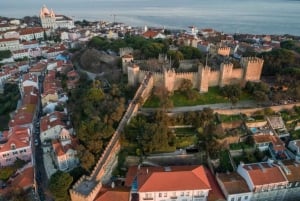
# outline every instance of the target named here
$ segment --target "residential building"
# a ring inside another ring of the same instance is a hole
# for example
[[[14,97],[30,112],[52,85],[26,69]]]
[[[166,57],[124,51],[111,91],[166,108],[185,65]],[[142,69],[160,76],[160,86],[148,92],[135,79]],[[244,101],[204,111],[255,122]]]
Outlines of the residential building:
[[[279,162],[279,164],[283,171],[289,183],[287,187],[287,190],[286,195],[284,199],[286,201],[291,201],[300,200],[300,164],[297,162],[290,160],[285,160],[281,162]]]
[[[227,201],[250,201],[252,197],[252,193],[248,187],[247,183],[246,182],[240,175],[235,172],[231,172],[233,173],[217,173],[216,178],[219,185],[222,190],[222,191],[225,196]]]
[[[30,130],[29,128],[25,128],[17,126],[15,126],[8,131],[4,131],[3,135],[5,139],[5,143],[1,144],[0,145],[0,166],[8,166],[13,164],[16,160],[18,158],[26,161],[31,160],[32,153],[31,151]]]
[[[249,189],[254,193],[251,200],[256,201],[260,201],[271,200],[280,201],[284,200],[287,190],[286,188],[289,183],[285,176],[280,167],[276,165],[271,162],[263,162],[259,163],[246,164],[242,163],[238,166],[237,172],[245,179]]]
[[[5,50],[9,50],[13,51],[16,50],[23,49],[22,44],[20,44],[19,39],[15,38],[10,38],[6,39],[0,39],[0,51]]]
[[[128,171],[125,183],[126,186],[131,187],[131,197],[136,196],[138,201],[146,200],[161,201],[165,200],[192,201],[206,201],[208,197],[209,192],[211,188],[208,178],[207,179],[205,168],[202,166],[186,166],[158,167],[142,167],[131,167]]]
[[[29,41],[43,39],[45,34],[50,34],[48,29],[45,29],[41,27],[32,27],[28,28],[25,28],[20,30],[19,33],[20,34],[19,39],[23,41]]]
[[[47,140],[49,140],[58,139],[61,131],[61,129],[66,127],[66,125],[63,121],[64,116],[65,118],[65,113],[56,111],[41,118],[40,129],[40,138],[42,143],[43,143]]]
[[[292,140],[294,141],[290,141],[288,145],[288,147],[292,152],[295,156],[295,161],[300,162],[300,140]]]
[[[60,138],[52,141],[53,154],[53,158],[59,170],[64,171],[70,170],[77,166],[79,164],[79,160],[77,156],[77,152],[75,148],[77,145],[77,143],[75,139],[71,137],[69,131],[63,128],[60,132],[59,137]]]

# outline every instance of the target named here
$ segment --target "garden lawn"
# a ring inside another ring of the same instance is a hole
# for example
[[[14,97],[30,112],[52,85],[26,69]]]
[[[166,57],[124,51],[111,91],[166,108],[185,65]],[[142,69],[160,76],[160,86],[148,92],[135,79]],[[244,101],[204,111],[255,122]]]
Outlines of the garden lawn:
[[[222,97],[221,91],[219,87],[210,87],[208,92],[200,94],[197,90],[192,90],[195,94],[195,99],[189,99],[182,93],[178,91],[173,92],[175,93],[169,98],[172,100],[174,107],[188,106],[203,105],[209,104],[224,103],[230,103],[230,100],[223,96]],[[154,107],[159,107],[159,98],[152,95],[145,103],[143,107],[149,108]],[[246,92],[242,92],[241,96],[240,101],[247,100],[251,100],[251,96],[247,93]]]

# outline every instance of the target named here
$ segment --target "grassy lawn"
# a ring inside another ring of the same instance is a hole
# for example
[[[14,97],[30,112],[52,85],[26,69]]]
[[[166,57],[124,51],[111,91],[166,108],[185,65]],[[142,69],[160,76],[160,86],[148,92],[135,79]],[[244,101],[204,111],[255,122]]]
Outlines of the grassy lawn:
[[[219,115],[220,117],[221,122],[229,122],[241,120],[241,119],[240,115]]]
[[[173,102],[174,107],[187,106],[203,105],[207,104],[226,103],[230,103],[230,100],[221,95],[221,91],[219,87],[210,87],[208,92],[203,94],[201,94],[196,90],[194,90],[195,95],[196,99],[189,99],[180,92],[179,91],[175,91],[173,95],[170,97]],[[144,107],[159,107],[159,99],[156,97],[152,96],[145,102]],[[248,94],[244,92],[242,92],[241,99],[239,100],[251,100],[251,96]]]
[[[188,128],[190,127],[186,127],[184,128],[175,128],[174,130],[177,136],[182,135],[192,135],[196,134],[195,128],[194,127]]]
[[[176,136],[176,147],[177,149],[181,148],[185,148],[196,143],[197,141],[197,136],[195,135],[187,135],[183,136]]]

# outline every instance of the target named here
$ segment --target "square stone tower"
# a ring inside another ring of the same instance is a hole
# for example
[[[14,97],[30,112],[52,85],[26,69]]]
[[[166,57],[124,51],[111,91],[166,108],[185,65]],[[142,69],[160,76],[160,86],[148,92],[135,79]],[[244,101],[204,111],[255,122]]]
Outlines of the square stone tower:
[[[248,81],[260,81],[262,69],[263,67],[264,60],[257,57],[243,57],[241,60],[241,64],[244,69],[244,73],[243,80],[245,84]]]
[[[221,66],[220,71],[220,75],[219,86],[222,87],[226,85],[231,84],[232,76],[233,65],[230,61],[229,63],[222,63]]]
[[[208,66],[207,65],[203,67],[204,66],[199,65],[198,72],[199,76],[198,80],[199,78],[199,92],[202,93],[208,92],[209,82],[209,77],[211,70],[212,69]]]

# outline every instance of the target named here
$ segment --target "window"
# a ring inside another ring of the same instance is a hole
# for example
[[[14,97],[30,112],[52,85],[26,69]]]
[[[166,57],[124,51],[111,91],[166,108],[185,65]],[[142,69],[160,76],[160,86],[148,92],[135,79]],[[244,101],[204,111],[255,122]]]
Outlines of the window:
[[[234,198],[231,198],[231,201],[234,201]]]
[[[162,197],[162,193],[159,193],[159,197]]]
[[[181,192],[181,196],[184,196],[184,192]]]
[[[238,197],[238,201],[241,201],[241,197]]]
[[[167,197],[167,193],[164,193],[164,197]]]
[[[186,192],[186,196],[189,196],[189,192]]]
[[[248,198],[248,196],[245,196],[245,200],[249,199]]]
[[[14,150],[16,149],[16,145],[15,144],[11,144],[11,149]]]

